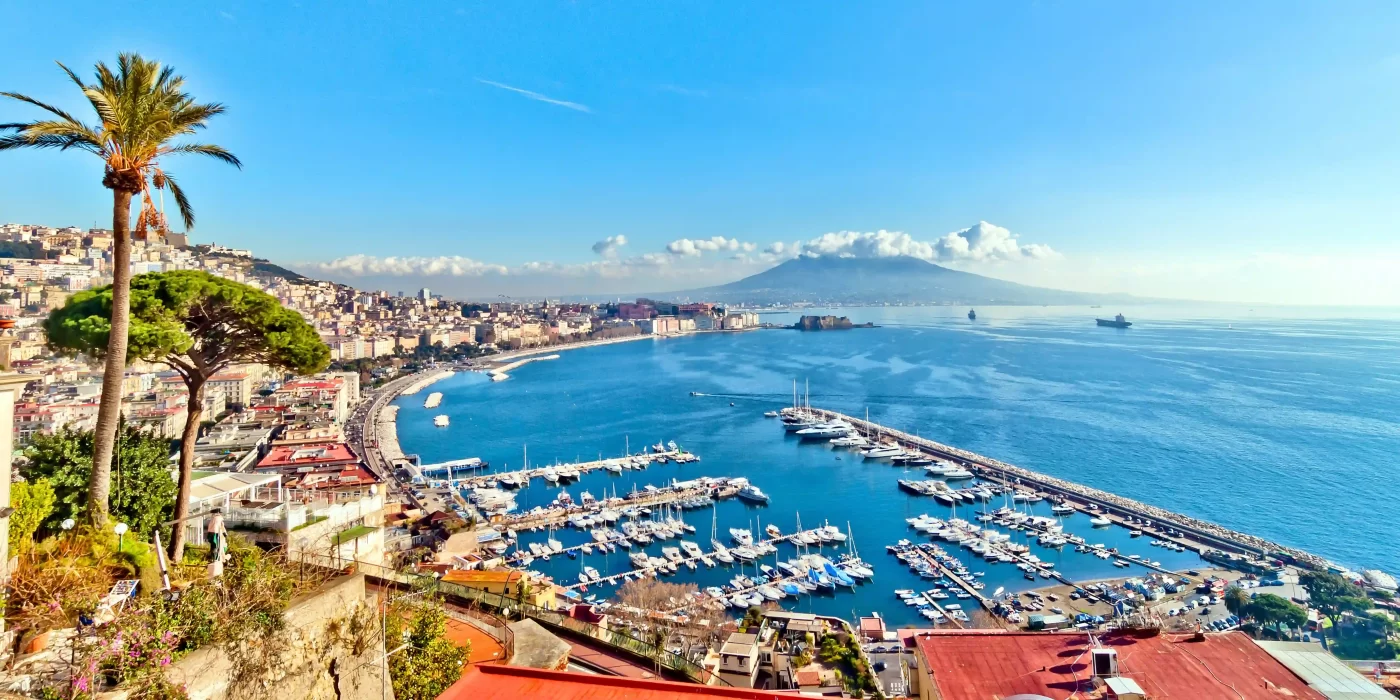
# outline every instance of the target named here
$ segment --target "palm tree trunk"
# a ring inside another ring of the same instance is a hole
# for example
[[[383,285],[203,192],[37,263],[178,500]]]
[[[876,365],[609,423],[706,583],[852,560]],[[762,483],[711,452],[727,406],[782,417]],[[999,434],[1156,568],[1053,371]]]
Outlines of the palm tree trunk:
[[[175,526],[170,539],[170,562],[178,564],[183,558],[183,551],[185,544],[185,520],[188,516],[190,507],[190,496],[195,445],[198,438],[205,393],[205,378],[196,374],[186,379],[189,395],[189,402],[187,408],[187,420],[182,435],[179,462],[178,492],[174,515]]]
[[[88,501],[89,519],[95,527],[102,527],[108,519],[111,470],[117,430],[121,421],[121,409],[128,340],[131,267],[130,263],[132,244],[129,231],[130,208],[132,193],[121,189],[113,189],[113,298],[111,328],[106,354],[101,396],[95,429],[93,462]]]

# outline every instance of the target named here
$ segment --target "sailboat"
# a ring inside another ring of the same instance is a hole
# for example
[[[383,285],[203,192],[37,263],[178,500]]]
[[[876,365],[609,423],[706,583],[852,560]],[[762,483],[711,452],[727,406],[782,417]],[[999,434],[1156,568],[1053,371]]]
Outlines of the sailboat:
[[[714,550],[714,558],[724,564],[734,564],[734,558],[728,551],[724,544],[717,539],[717,510],[712,508],[712,533],[711,543]]]

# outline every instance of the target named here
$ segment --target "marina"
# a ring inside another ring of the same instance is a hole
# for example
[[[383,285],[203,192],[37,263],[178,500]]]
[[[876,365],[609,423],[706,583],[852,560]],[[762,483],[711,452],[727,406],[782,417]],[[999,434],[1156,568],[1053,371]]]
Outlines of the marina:
[[[760,488],[753,501],[729,496],[704,509],[677,509],[675,516],[704,531],[713,516],[722,530],[753,528],[757,520],[795,530],[795,512],[850,523],[861,540],[880,547],[904,539],[942,546],[948,554],[984,571],[982,595],[1003,606],[1021,594],[1055,584],[1101,581],[1156,572],[1206,571],[1216,554],[1248,555],[1250,540],[1233,539],[1181,519],[1160,518],[1150,507],[1129,508],[1123,499],[1066,482],[1060,487],[1045,475],[973,457],[910,432],[890,430],[890,407],[879,407],[885,419],[867,423],[852,411],[812,410],[821,421],[848,423],[856,434],[843,437],[798,436],[781,425],[784,390],[753,399],[657,363],[674,356],[708,364],[720,356],[737,362],[739,350],[700,338],[680,338],[661,343],[624,343],[567,356],[568,362],[542,363],[525,383],[489,383],[482,374],[457,377],[440,386],[454,411],[470,411],[470,419],[452,413],[451,438],[469,440],[475,453],[496,462],[519,455],[521,443],[529,441],[531,456],[624,451],[599,435],[673,434],[705,458],[705,473],[715,478],[749,477]],[[547,481],[536,471],[528,488],[513,488],[492,474],[472,473],[473,486],[513,492],[519,505],[509,518],[550,505],[563,489],[577,501],[584,492],[622,497],[651,483],[659,487],[695,479],[696,471],[673,461],[638,470],[619,465],[582,471],[577,480]],[[554,538],[579,556],[536,557],[529,567],[550,576],[560,585],[577,587],[584,559],[602,578],[615,581],[636,571],[629,556],[643,550],[649,558],[668,559],[661,548],[680,546],[664,540],[601,554],[590,532],[567,526],[568,512],[552,516],[556,531],[516,529],[520,547]],[[851,609],[879,611],[892,625],[928,624],[916,608],[891,599],[891,590],[925,591],[927,582],[905,566],[881,567],[879,584],[858,586],[844,596],[788,595],[776,603],[790,610],[849,617]],[[1006,535],[1025,552],[1007,552],[1008,561],[988,560],[966,547],[912,535],[906,520],[924,513],[946,522],[958,517]],[[682,561],[672,579],[704,589],[728,585],[735,574],[716,561],[713,568],[682,553]],[[635,364],[654,380],[646,394],[616,393],[601,367]],[[1013,528],[977,520],[1008,505],[1027,515],[1054,520],[1063,530],[1057,534],[1029,523]],[[429,444],[412,420],[399,422],[407,442],[425,456],[446,460],[452,453]],[[762,346],[766,333],[734,335],[727,343]],[[853,391],[851,381],[841,374],[824,378],[824,391],[833,380],[846,392]],[[955,602],[976,611],[985,608],[975,597]],[[1186,527],[1223,540],[1230,549],[1216,545]],[[941,461],[954,466],[942,475],[928,471]],[[768,383],[790,390],[791,375]],[[891,450],[883,456],[860,454],[873,447]],[[568,390],[546,390],[551,382],[568,383]],[[420,400],[402,407],[403,411],[419,411]],[[559,419],[568,420],[567,429],[554,428]],[[712,548],[701,550],[714,562]]]

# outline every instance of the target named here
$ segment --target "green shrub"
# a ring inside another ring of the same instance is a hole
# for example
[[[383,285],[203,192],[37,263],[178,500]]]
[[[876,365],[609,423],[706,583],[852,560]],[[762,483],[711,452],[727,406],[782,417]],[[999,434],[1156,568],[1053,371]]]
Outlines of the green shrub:
[[[51,515],[55,506],[56,496],[49,479],[40,478],[32,482],[16,482],[11,486],[10,505],[14,510],[9,521],[9,551],[11,556],[23,556],[32,549],[36,532],[41,524]]]

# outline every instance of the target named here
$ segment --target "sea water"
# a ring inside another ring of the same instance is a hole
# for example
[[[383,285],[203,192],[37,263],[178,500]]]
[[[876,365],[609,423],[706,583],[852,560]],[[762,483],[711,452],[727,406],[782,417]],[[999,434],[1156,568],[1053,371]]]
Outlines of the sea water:
[[[734,500],[681,514],[698,532],[686,537],[708,550],[712,520],[727,545],[729,528],[776,524],[784,532],[829,523],[853,534],[855,547],[876,572],[874,581],[846,591],[783,601],[793,609],[845,616],[877,610],[897,625],[919,620],[891,594],[897,588],[929,588],[884,550],[899,539],[924,540],[904,520],[923,513],[947,519],[950,508],[898,489],[901,478],[926,478],[921,471],[861,460],[859,454],[786,436],[778,422],[761,414],[792,404],[793,381],[814,406],[835,409],[965,449],[1311,551],[1349,566],[1400,571],[1400,554],[1391,544],[1400,506],[1389,494],[1400,430],[1400,321],[1382,312],[1331,314],[1226,307],[1113,309],[986,307],[970,322],[961,308],[852,308],[835,312],[879,328],[816,332],[768,330],[645,340],[566,352],[556,361],[522,366],[504,383],[466,372],[433,385],[445,398],[431,412],[411,397],[399,401],[398,430],[403,449],[427,463],[478,455],[499,471],[519,468],[527,445],[532,466],[609,457],[671,439],[703,460],[612,474],[600,470],[564,487],[576,500],[585,489],[597,497],[699,476],[746,476],[772,497],[762,508]],[[1180,570],[1205,565],[1192,553],[1171,553],[1117,527],[1095,529],[1079,513],[1066,519],[1066,530]],[[1016,534],[1065,575],[1080,581],[1146,573],[1073,551],[1045,549]],[[630,570],[626,549],[614,553],[536,561],[532,567],[572,585],[585,564],[610,574]],[[983,576],[987,589],[1023,590],[1047,583],[1025,581],[1013,564],[990,564],[953,544],[942,545]],[[734,576],[737,566],[682,570],[669,580],[719,586]],[[552,501],[559,490],[536,478],[518,497],[521,511]],[[1099,328],[1092,319],[1121,311],[1137,323],[1130,329]],[[590,541],[586,533],[562,527],[556,535],[566,546]],[[792,323],[796,314],[764,314],[765,322]],[[434,428],[431,415],[449,414],[451,428]],[[522,542],[542,541],[549,533],[525,533]],[[673,539],[646,547],[656,557]],[[779,545],[782,560],[797,553],[791,545]],[[1033,509],[1049,516],[1048,502]]]

